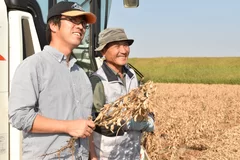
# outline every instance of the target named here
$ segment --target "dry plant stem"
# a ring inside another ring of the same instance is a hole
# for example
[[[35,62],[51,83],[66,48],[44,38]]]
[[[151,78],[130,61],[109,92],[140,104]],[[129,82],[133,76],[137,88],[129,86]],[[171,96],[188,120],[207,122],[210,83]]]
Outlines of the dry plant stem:
[[[70,150],[71,148],[72,158],[73,159],[74,159],[75,145],[74,147],[75,141],[79,138],[75,137],[71,137],[66,146],[64,146],[58,150],[53,152],[42,155],[42,157],[43,157],[57,153],[55,154],[57,154],[59,159],[60,159],[61,152],[65,151],[64,150],[69,148]]]
[[[160,141],[160,140],[159,136],[154,133],[144,132],[142,142],[142,144],[146,150],[147,153],[150,159],[151,156],[151,160],[157,160],[159,159],[158,156],[162,149],[159,145]]]
[[[108,130],[110,125],[110,129],[113,133],[113,130],[115,125],[120,126],[120,129],[123,125],[120,123],[123,121],[126,123],[133,118],[135,122],[136,121],[146,121],[148,118],[149,113],[154,112],[153,109],[153,104],[152,104],[150,99],[151,97],[154,93],[156,89],[154,85],[153,86],[153,82],[150,81],[137,88],[132,90],[132,91],[116,100],[113,104],[105,104],[98,116],[95,120],[95,124],[101,126],[105,126]]]

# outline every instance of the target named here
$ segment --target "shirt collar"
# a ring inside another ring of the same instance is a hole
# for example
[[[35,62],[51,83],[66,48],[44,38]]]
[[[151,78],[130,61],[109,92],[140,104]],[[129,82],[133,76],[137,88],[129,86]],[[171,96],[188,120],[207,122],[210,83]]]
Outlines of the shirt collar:
[[[61,52],[60,52],[55,48],[51,46],[47,45],[45,45],[43,50],[47,51],[48,52],[52,55],[53,55],[53,56],[60,64],[63,60],[66,61],[66,56]],[[70,62],[71,63],[75,63],[77,61],[71,54],[70,59],[69,63]]]
[[[114,71],[107,65],[105,61],[104,60],[102,67],[102,68],[104,71],[107,77],[109,82],[112,81],[117,81],[118,79],[118,74]],[[123,74],[125,74],[129,76],[130,78],[133,76],[133,72],[132,74],[131,71],[125,66],[123,66]]]

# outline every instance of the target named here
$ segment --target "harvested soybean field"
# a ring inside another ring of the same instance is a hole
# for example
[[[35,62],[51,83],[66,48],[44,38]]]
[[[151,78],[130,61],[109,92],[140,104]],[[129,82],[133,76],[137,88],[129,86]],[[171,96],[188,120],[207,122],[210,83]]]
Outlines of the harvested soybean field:
[[[212,84],[191,84],[169,83],[154,83],[156,90],[155,94],[151,97],[151,101],[154,103],[155,115],[155,129],[154,133],[146,134],[143,143],[148,153],[148,156],[153,160],[233,160],[240,159],[240,85]]]

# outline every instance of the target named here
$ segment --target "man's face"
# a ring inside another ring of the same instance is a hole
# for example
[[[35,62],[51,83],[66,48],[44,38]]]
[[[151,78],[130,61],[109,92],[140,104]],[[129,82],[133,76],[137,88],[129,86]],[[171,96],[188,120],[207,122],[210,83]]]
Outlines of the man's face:
[[[58,37],[63,43],[63,45],[69,45],[73,47],[74,48],[78,46],[80,44],[84,37],[87,27],[86,21],[83,18],[83,16],[72,17],[62,16],[60,20],[61,20],[61,26],[60,26],[58,31],[56,32]]]
[[[118,42],[112,42],[110,43],[104,48],[102,53],[108,63],[117,67],[118,66],[122,66],[126,64],[127,62],[130,51],[129,44],[128,45],[127,41],[120,41]]]

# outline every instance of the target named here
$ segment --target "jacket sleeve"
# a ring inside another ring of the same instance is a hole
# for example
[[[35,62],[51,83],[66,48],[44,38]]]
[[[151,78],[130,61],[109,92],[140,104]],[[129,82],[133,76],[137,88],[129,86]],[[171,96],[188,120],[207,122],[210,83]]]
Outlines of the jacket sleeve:
[[[97,118],[96,117],[105,103],[105,98],[104,87],[99,77],[98,77],[94,75],[92,75],[91,77],[90,75],[90,80],[92,85],[93,93],[93,106],[92,110],[93,118]]]

